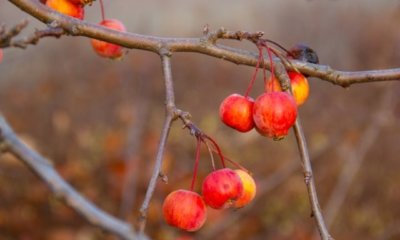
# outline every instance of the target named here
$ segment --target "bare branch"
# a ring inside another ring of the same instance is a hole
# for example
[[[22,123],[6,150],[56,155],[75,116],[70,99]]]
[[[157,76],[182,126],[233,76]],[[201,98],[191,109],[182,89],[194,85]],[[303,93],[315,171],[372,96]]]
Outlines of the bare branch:
[[[315,218],[321,238],[324,240],[328,240],[333,239],[330,235],[325,223],[320,207],[315,185],[311,163],[307,145],[306,141],[300,120],[299,114],[293,127],[294,132],[296,137],[297,144],[299,149],[304,176],[304,178],[307,188],[310,202],[312,210],[312,216]],[[286,92],[291,93],[290,84],[290,80],[282,63],[275,66],[276,75],[280,82],[281,86]]]
[[[298,116],[295,123],[294,127],[293,127],[301,157],[301,161],[303,169],[305,182],[306,184],[312,209],[312,216],[315,218],[321,238],[321,239],[325,240],[329,240],[334,239],[330,235],[328,230],[325,224],[323,216],[321,211],[314,181],[311,163],[308,151],[307,145],[300,121],[299,116]]]
[[[160,177],[161,170],[165,148],[169,133],[169,131],[173,121],[176,120],[175,111],[174,92],[169,52],[165,50],[161,57],[162,65],[165,84],[166,98],[166,114],[158,148],[156,157],[155,164],[153,171],[146,193],[145,198],[140,209],[139,228],[139,233],[143,234],[146,223],[148,207],[156,186],[157,179]]]
[[[7,32],[3,26],[0,32],[0,48],[15,47],[21,48],[25,49],[28,45],[36,45],[41,38],[48,37],[53,37],[58,38],[66,33],[65,32],[64,29],[57,27],[54,28],[50,27],[46,29],[41,30],[37,30],[30,36],[24,38],[16,39],[13,38],[18,35],[28,24],[28,20],[25,20],[20,23],[16,25]]]
[[[22,161],[49,186],[51,190],[55,195],[80,214],[90,223],[118,236],[125,240],[132,240],[136,239],[136,235],[130,226],[130,225],[106,213],[97,207],[92,203],[81,195],[58,174],[49,161],[27,146],[23,142],[19,140],[2,115],[0,115],[0,142],[1,150],[9,152]]]
[[[248,40],[253,42],[257,42],[264,34],[264,33],[260,31],[253,33],[248,32],[244,31],[229,31],[222,27],[216,31],[210,32],[208,28],[208,26],[207,25],[205,29],[203,32],[206,38],[213,43],[214,43],[219,39],[226,39],[237,40],[241,41],[244,40]]]
[[[16,36],[28,25],[28,21],[26,20],[24,20],[22,21],[11,28],[10,30],[6,30],[4,25],[1,26],[0,33],[0,43],[2,43]]]
[[[251,52],[245,50],[228,47],[223,45],[215,44],[216,39],[222,38],[235,39],[239,40],[244,39],[239,32],[218,31],[208,34],[208,26],[204,31],[206,36],[199,38],[170,38],[150,36],[131,33],[123,33],[60,14],[54,11],[37,1],[27,0],[8,0],[24,11],[41,21],[54,27],[60,27],[70,34],[77,36],[84,36],[98,39],[118,44],[127,48],[141,49],[153,52],[159,55],[162,48],[167,48],[172,52],[196,52],[219,58],[238,64],[253,66],[257,65],[257,53]],[[396,80],[400,80],[400,68],[369,71],[341,71],[335,70],[326,65],[319,65],[293,60],[291,60],[292,65],[300,71],[312,77],[316,77],[340,86],[346,87],[352,84],[370,82]],[[269,70],[270,67],[268,61],[263,62]],[[277,58],[273,61],[280,61]],[[257,36],[256,32],[253,36]]]

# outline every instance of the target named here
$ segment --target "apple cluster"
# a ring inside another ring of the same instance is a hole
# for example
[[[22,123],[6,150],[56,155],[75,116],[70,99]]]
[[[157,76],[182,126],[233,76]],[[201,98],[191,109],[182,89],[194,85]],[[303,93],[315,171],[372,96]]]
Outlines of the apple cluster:
[[[207,216],[207,206],[216,209],[236,208],[241,208],[247,205],[254,199],[256,192],[256,185],[254,180],[249,173],[241,169],[222,168],[214,171],[207,175],[202,184],[202,196],[192,190],[187,190],[181,189],[171,192],[164,201],[162,209],[164,218],[167,223],[178,228],[188,231],[196,231],[202,227],[206,220]]]
[[[84,15],[85,13],[84,8],[86,0],[47,0],[45,3],[47,6],[63,14],[82,20],[84,19]],[[123,48],[119,45],[114,44],[99,40],[95,39],[91,39],[91,44],[95,52],[99,55],[103,57],[114,59],[118,59],[122,57],[124,53]],[[104,14],[103,10],[102,1],[100,1],[102,8],[102,14],[103,18],[99,25],[108,28],[118,31],[122,32],[126,32],[126,29],[124,25],[121,21],[114,19],[104,19]]]
[[[292,127],[296,120],[297,116],[297,107],[303,104],[309,96],[309,86],[307,78],[301,73],[296,71],[288,71],[288,75],[290,79],[291,87],[293,95],[282,91],[279,82],[272,73],[270,78],[265,85],[265,92],[259,96],[255,100],[247,95],[243,96],[235,93],[230,95],[222,101],[219,110],[219,114],[222,121],[228,126],[240,132],[247,132],[255,128],[261,135],[277,139],[281,139],[288,134],[288,130]]]

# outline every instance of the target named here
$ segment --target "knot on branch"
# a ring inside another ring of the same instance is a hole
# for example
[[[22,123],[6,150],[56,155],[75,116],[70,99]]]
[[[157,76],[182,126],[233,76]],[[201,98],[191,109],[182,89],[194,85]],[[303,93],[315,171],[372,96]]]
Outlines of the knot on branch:
[[[196,125],[191,122],[190,122],[186,124],[185,124],[184,128],[188,128],[190,132],[190,134],[196,137],[196,138],[200,138],[200,139],[204,137],[205,135]]]
[[[312,173],[308,171],[304,172],[304,180],[306,184],[306,185],[310,185],[309,184],[312,178]]]
[[[190,113],[177,109],[175,112],[175,116],[177,116],[177,118],[180,118],[184,124],[183,129],[187,128],[192,136],[194,136],[201,139],[206,137],[207,135],[191,121],[191,117]]]

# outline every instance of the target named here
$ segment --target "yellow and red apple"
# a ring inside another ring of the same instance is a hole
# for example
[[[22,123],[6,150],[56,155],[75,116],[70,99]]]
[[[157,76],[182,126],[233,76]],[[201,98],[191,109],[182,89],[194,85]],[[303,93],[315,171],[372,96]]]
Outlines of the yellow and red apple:
[[[309,86],[307,78],[302,74],[298,72],[294,71],[289,71],[288,74],[291,84],[293,96],[298,106],[302,105],[307,99],[309,95]],[[267,82],[267,89],[270,91],[274,90],[275,91],[282,91],[281,88],[279,81],[276,79],[274,79]]]
[[[233,207],[237,208],[241,208],[249,204],[254,198],[256,194],[256,184],[253,178],[250,174],[245,171],[240,169],[236,169],[235,171],[241,179],[243,187],[243,191],[239,198],[234,202]]]

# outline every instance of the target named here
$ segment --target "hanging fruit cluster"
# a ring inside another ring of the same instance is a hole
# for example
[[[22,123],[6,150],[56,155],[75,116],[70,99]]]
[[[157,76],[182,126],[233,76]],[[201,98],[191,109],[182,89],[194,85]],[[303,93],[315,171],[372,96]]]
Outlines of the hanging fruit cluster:
[[[307,78],[301,73],[297,71],[288,71],[287,73],[290,80],[292,95],[287,92],[282,91],[280,83],[275,76],[272,58],[272,54],[289,63],[288,58],[299,59],[305,55],[298,51],[305,49],[310,49],[305,46],[297,45],[289,51],[277,45],[286,51],[285,56],[275,49],[271,48],[267,45],[267,40],[259,40],[257,44],[259,55],[255,71],[251,81],[244,96],[236,93],[232,94],[223,100],[220,106],[219,112],[221,120],[228,126],[240,132],[247,132],[255,128],[261,135],[274,138],[275,140],[281,139],[288,134],[288,130],[292,127],[296,120],[297,116],[297,107],[303,104],[309,96],[309,87]],[[269,81],[266,78],[265,64],[263,64],[264,82],[264,93],[259,96],[254,100],[249,95],[255,81],[260,64],[264,63],[263,50],[266,49],[270,62],[271,69]],[[309,55],[313,57],[314,61],[319,62],[316,55]]]
[[[210,137],[198,131],[195,135],[197,139],[196,155],[194,167],[193,177],[190,190],[179,189],[170,193],[164,201],[162,209],[164,218],[167,223],[178,228],[188,231],[196,231],[202,227],[206,220],[207,216],[207,206],[216,209],[236,208],[241,208],[247,205],[254,199],[256,192],[256,185],[254,180],[245,168],[233,161],[223,156],[222,152],[216,142]],[[194,187],[200,155],[200,149],[202,142],[206,145],[211,155],[211,159],[213,171],[206,176],[202,183],[201,194],[195,192]],[[221,160],[221,168],[216,170],[212,152],[217,152]],[[225,159],[234,165],[238,169],[233,169],[225,167]]]

